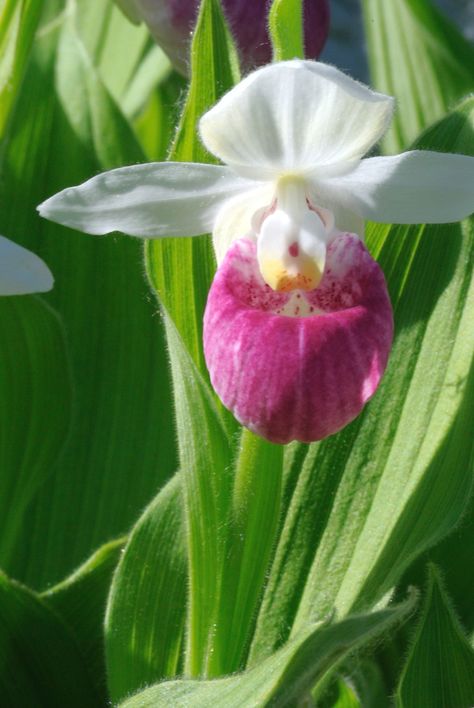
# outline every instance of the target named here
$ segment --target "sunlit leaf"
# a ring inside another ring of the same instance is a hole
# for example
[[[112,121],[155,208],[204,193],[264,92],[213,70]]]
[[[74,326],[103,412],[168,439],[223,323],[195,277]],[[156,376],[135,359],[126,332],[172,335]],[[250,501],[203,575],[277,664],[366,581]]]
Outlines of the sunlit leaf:
[[[150,280],[170,314],[194,360],[202,372],[206,372],[202,349],[202,319],[208,291],[215,270],[215,259],[209,238],[191,238],[149,241],[146,250],[147,267]],[[222,14],[219,0],[203,0],[199,13],[191,49],[191,82],[176,136],[170,154],[170,159],[180,161],[215,162],[213,158],[206,152],[197,135],[197,123],[202,114],[227,90],[236,82],[237,56]]]
[[[299,705],[310,692],[313,685],[336,663],[348,653],[390,629],[413,609],[414,597],[402,605],[375,613],[351,617],[332,625],[309,626],[285,646],[254,668],[243,673],[211,681],[198,681],[181,680],[163,683],[138,694],[120,705],[124,708],[145,708],[172,705],[178,708],[191,705],[196,708],[206,708],[211,705],[219,705],[228,708],[240,708],[247,705],[264,706],[284,706]]]
[[[269,14],[269,27],[273,50],[273,60],[277,61],[290,60],[297,57],[304,58],[303,39],[302,0],[273,0]]]
[[[0,8],[0,136],[2,135],[11,109],[18,93],[25,70],[29,54],[41,15],[42,5],[41,0],[4,0]]]
[[[407,147],[420,131],[445,114],[459,100],[474,90],[474,48],[450,22],[442,16],[433,3],[428,0],[362,0],[371,72],[374,87],[397,98],[397,108],[392,126],[384,142],[385,149],[391,153]]]

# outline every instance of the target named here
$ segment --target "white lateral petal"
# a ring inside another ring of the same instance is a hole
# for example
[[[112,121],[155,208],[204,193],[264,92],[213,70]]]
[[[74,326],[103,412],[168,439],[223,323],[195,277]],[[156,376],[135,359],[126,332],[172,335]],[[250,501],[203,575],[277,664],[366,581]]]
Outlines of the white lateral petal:
[[[118,231],[135,236],[152,238],[166,236],[192,236],[210,232],[217,211],[224,201],[253,184],[235,175],[227,168],[222,166],[187,163],[170,163],[141,164],[115,169],[98,175],[78,186],[65,189],[42,203],[38,208],[39,213],[45,218],[90,234],[103,234]]]
[[[370,90],[333,67],[316,62],[295,60],[269,65],[251,74],[221,99],[200,121],[200,131],[203,142],[210,151],[241,174],[264,180],[281,172],[309,172],[320,167],[338,165],[358,161],[383,134],[388,126],[393,112],[393,99]]]
[[[242,193],[225,203],[217,215],[212,235],[217,262],[220,264],[233,241],[253,234],[252,218],[258,210],[270,205],[274,194],[274,185],[268,184],[256,185],[253,189]]]
[[[49,269],[42,259],[32,252],[0,235],[0,295],[17,295],[49,291],[53,286],[54,279]]]
[[[395,156],[364,159],[353,172],[341,177],[326,180],[317,184],[316,191],[322,199],[332,199],[366,219],[387,223],[446,223],[459,221],[472,213],[474,209],[474,158],[469,156],[427,151],[411,151]]]

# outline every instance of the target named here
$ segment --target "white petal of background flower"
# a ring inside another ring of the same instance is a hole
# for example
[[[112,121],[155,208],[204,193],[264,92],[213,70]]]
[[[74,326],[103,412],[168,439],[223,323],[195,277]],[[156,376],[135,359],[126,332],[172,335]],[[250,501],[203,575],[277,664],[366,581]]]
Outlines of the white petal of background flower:
[[[386,223],[444,223],[455,222],[470,215],[474,209],[474,159],[468,156],[427,151],[411,151],[395,156],[364,159],[353,172],[343,176],[323,181],[316,186],[316,191],[323,200],[335,201],[364,218]]]
[[[77,187],[66,189],[43,202],[38,208],[39,213],[46,218],[84,232],[98,235],[116,231],[139,237],[182,236],[192,236],[211,232],[217,211],[223,202],[238,193],[248,189],[254,184],[235,175],[227,168],[222,166],[187,163],[148,163],[119,168],[98,175]]]
[[[47,265],[35,254],[0,235],[0,295],[17,295],[48,291],[53,287],[54,279]]]
[[[306,171],[357,161],[381,138],[388,126],[393,112],[393,98],[374,92],[332,67],[316,62],[294,60],[267,66],[251,74],[220,100],[200,121],[200,132],[204,143],[211,152],[245,176],[261,179],[270,179],[282,173],[295,171],[300,174]]]

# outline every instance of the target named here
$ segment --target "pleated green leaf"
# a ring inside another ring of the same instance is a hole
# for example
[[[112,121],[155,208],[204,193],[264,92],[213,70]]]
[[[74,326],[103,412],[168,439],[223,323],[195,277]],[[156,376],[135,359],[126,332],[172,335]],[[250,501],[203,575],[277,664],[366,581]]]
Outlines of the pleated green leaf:
[[[127,531],[142,509],[176,467],[176,457],[168,371],[161,321],[145,281],[141,241],[123,237],[93,238],[40,220],[35,208],[43,199],[104,169],[145,160],[134,134],[103,86],[74,29],[72,15],[46,26],[35,46],[0,162],[0,201],[0,231],[43,256],[56,276],[56,286],[47,299],[62,317],[70,350],[75,401],[71,431],[60,458],[50,471],[50,477],[32,502],[7,572],[37,587],[44,587],[65,577],[101,544]],[[45,377],[50,387],[60,385],[52,375]]]
[[[431,708],[471,708],[474,704],[474,651],[463,633],[435,566],[429,566],[429,583],[422,614],[401,678],[397,694],[397,705],[401,708],[418,708],[425,705]]]
[[[273,50],[273,61],[279,61],[290,60],[298,57],[304,58],[303,37],[302,0],[273,0],[269,14],[269,29]]]
[[[80,567],[70,576],[63,581],[44,592],[40,597],[62,620],[70,630],[83,656],[97,692],[105,706],[108,699],[106,688],[106,673],[104,655],[104,613],[112,575],[127,540],[123,538],[107,543],[99,549]]]
[[[170,317],[166,315],[166,330],[174,385],[175,409],[180,465],[183,477],[183,497],[185,509],[186,530],[189,565],[189,600],[187,624],[186,672],[192,675],[199,675],[204,671],[212,655],[211,639],[214,633],[217,612],[216,601],[220,587],[220,575],[225,553],[226,522],[228,517],[232,482],[232,471],[230,467],[232,456],[231,440],[224,421],[204,379],[200,374]]]
[[[202,321],[206,299],[215,269],[215,259],[209,238],[196,238],[162,239],[149,241],[146,250],[147,267],[150,281],[177,326],[186,346],[201,372],[207,376],[202,349]],[[191,83],[169,159],[176,161],[216,162],[200,142],[197,132],[197,123],[202,114],[215,103],[222,94],[233,86],[238,77],[237,55],[223,16],[219,0],[202,0],[191,48]]]
[[[4,567],[10,565],[16,544],[20,542],[28,506],[35,494],[51,475],[58,457],[64,446],[70,431],[72,394],[70,363],[63,326],[56,312],[38,296],[0,297],[0,300],[0,450],[0,562]]]
[[[20,706],[24,708],[49,708],[53,706],[67,706],[72,708],[97,707],[103,705],[93,683],[85,660],[72,634],[58,616],[36,595],[26,588],[8,579],[4,574],[0,575],[0,703],[5,706]]]
[[[385,150],[390,153],[405,149],[423,129],[441,117],[461,99],[474,90],[474,48],[462,35],[437,9],[430,0],[362,0],[372,81],[375,88],[396,97],[398,107],[391,127],[384,142]]]
[[[280,518],[283,452],[282,446],[269,443],[257,437],[249,431],[244,430],[234,465],[231,505],[225,527],[227,534],[225,541],[215,625],[212,637],[207,668],[207,676],[216,676],[230,673],[245,666],[249,644],[254,628],[255,614],[265,584],[269,561],[272,555]]]
[[[25,70],[32,44],[42,11],[42,0],[4,0],[0,8],[0,136],[2,135],[13,104],[17,96]]]
[[[156,708],[173,705],[178,708],[191,705],[195,708],[207,708],[212,705],[223,706],[227,708],[241,708],[253,706],[287,706],[298,705],[309,695],[313,685],[327,673],[333,665],[359,646],[374,639],[392,628],[412,611],[415,601],[413,596],[402,605],[370,614],[350,617],[339,623],[331,624],[310,625],[300,634],[274,654],[254,668],[243,673],[211,681],[199,681],[181,680],[165,682],[140,693],[121,704],[121,708]]]
[[[351,426],[332,438],[303,450],[304,460],[297,482],[291,478],[285,496],[287,511],[257,623],[250,659],[252,665],[271,653],[289,635],[312,619],[321,618],[334,606],[341,615],[373,605],[389,591],[415,557],[449,533],[459,522],[467,503],[472,485],[474,387],[472,357],[474,346],[474,287],[472,281],[474,234],[472,219],[459,225],[395,227],[371,225],[367,241],[386,272],[394,308],[396,337],[388,368],[380,390],[364,412]],[[473,149],[474,102],[471,98],[422,137],[418,147],[470,153]]]
[[[109,694],[114,704],[143,687],[179,673],[182,667],[187,589],[187,565],[180,475],[178,473],[164,488],[151,503],[135,526],[116,572],[109,596],[105,628]]]

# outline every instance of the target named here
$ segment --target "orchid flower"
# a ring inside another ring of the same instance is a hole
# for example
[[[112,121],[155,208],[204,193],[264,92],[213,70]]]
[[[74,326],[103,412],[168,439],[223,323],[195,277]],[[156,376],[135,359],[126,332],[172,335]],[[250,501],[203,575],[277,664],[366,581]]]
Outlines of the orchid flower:
[[[363,219],[391,223],[440,223],[457,221],[471,213],[474,199],[474,157],[417,150],[395,156],[362,158],[383,135],[392,117],[394,99],[363,86],[331,66],[309,61],[297,60],[266,66],[245,78],[201,118],[199,129],[204,146],[225,164],[151,163],[111,170],[50,198],[38,208],[42,216],[92,234],[103,234],[116,230],[140,237],[190,236],[211,232],[219,266],[210,291],[204,319],[204,350],[213,386],[223,402],[243,425],[274,442],[313,441],[334,433],[356,417],[376,389],[386,365],[392,341],[392,312],[383,274],[363,244]]]
[[[183,74],[187,73],[190,35],[196,19],[199,4],[198,0],[115,0],[132,22],[144,21],[157,42],[166,52],[174,66]],[[268,15],[270,7],[270,0],[223,0],[222,4],[225,16],[236,42],[244,70],[271,61],[272,50],[268,34]],[[305,54],[309,57],[318,57],[327,38],[329,24],[329,0],[303,0]]]
[[[30,251],[0,235],[0,295],[18,295],[49,291],[53,285],[53,277],[49,269],[41,259]]]

